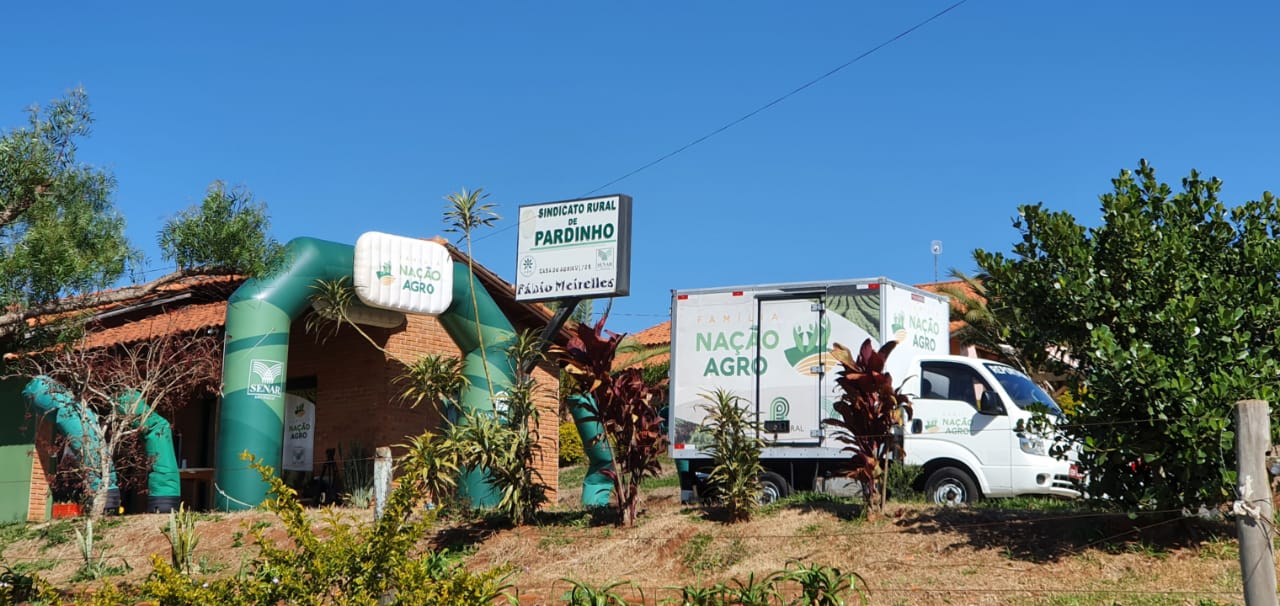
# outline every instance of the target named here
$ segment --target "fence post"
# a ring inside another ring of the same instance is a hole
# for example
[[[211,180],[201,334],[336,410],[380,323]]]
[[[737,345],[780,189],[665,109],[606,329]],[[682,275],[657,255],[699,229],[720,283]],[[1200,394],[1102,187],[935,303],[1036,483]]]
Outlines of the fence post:
[[[1270,436],[1268,402],[1261,400],[1242,400],[1237,403],[1237,455],[1239,494],[1234,509],[1236,520],[1245,601],[1248,606],[1277,606],[1275,559],[1272,549],[1273,509],[1266,459]]]
[[[392,464],[391,448],[383,446],[375,448],[373,483],[375,502],[375,519],[381,519],[386,506],[390,489]]]

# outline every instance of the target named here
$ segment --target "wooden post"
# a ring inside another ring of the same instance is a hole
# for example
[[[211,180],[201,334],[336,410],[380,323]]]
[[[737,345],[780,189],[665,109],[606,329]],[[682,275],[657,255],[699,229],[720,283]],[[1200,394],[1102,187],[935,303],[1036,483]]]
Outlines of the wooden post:
[[[381,519],[386,506],[390,489],[392,464],[391,448],[383,446],[375,448],[374,472],[375,519]]]
[[[1265,455],[1269,448],[1269,430],[1268,402],[1260,400],[1244,400],[1237,402],[1237,454],[1239,495],[1234,507],[1236,519],[1245,601],[1248,606],[1277,606],[1275,559],[1272,551],[1273,507]]]

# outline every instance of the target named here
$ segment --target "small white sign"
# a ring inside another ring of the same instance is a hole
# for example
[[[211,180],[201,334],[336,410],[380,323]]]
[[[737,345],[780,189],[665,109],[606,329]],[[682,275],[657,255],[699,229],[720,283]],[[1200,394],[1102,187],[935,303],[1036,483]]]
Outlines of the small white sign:
[[[363,303],[373,307],[427,315],[439,315],[448,309],[452,302],[453,286],[453,259],[445,246],[433,241],[403,237],[377,232],[366,232],[357,241],[354,252],[353,280],[356,294]]]
[[[282,460],[282,469],[294,471],[312,471],[314,466],[315,405],[304,398],[293,394],[286,394]]]
[[[249,395],[257,399],[271,401],[278,400],[284,391],[284,365],[281,361],[266,359],[252,359],[250,363],[250,371],[249,380],[246,388]]]
[[[592,298],[628,295],[629,289],[631,222],[631,197],[618,194],[600,197],[520,206],[516,282],[516,301],[542,301],[575,297]]]

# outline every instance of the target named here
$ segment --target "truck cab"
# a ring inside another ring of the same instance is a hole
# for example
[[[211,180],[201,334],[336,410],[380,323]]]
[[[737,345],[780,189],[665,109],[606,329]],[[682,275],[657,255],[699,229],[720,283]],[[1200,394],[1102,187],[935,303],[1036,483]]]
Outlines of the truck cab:
[[[937,504],[954,504],[982,497],[1003,497],[1030,494],[1045,494],[1066,497],[1079,497],[1079,475],[1072,455],[1063,461],[1048,454],[1051,440],[1021,428],[1030,422],[1037,410],[1053,417],[1062,414],[1050,395],[1020,371],[1006,364],[990,360],[957,356],[930,356],[915,359],[901,391],[912,396],[914,414],[904,431],[905,463],[922,466],[926,498]]]

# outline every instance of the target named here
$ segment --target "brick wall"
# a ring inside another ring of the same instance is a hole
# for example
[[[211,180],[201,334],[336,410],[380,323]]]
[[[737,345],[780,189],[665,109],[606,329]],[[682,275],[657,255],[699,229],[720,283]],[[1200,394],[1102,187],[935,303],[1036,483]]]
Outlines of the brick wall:
[[[353,330],[345,327],[322,343],[302,329],[302,322],[297,322],[290,337],[289,379],[316,377],[316,421],[314,450],[317,467],[323,463],[326,449],[341,447],[345,450],[355,441],[371,451],[377,446],[394,446],[427,429],[438,430],[441,421],[427,402],[415,407],[399,398],[403,388],[394,381],[405,370],[399,361],[386,356]],[[461,355],[460,350],[435,317],[409,315],[406,323],[397,329],[364,328],[371,338],[394,357],[408,362],[428,354]],[[539,425],[541,456],[534,464],[549,490],[549,498],[554,502],[558,487],[557,372],[548,366],[535,369],[535,377],[542,387],[538,400],[541,412]]]
[[[51,496],[50,484],[52,479],[50,453],[53,441],[53,428],[52,423],[45,421],[39,421],[35,432],[36,438],[30,454],[32,458],[27,521],[32,522],[42,522],[46,520],[46,514],[49,508]]]

